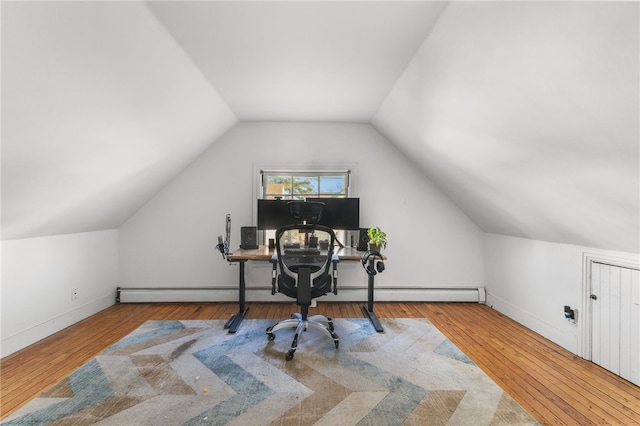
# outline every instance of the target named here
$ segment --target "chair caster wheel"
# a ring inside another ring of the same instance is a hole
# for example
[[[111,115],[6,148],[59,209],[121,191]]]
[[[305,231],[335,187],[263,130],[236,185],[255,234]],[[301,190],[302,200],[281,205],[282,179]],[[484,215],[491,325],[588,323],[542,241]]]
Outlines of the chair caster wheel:
[[[292,360],[294,356],[294,352],[293,351],[289,351],[286,355],[285,357],[286,361],[288,361]]]
[[[275,338],[276,337],[274,333],[267,333],[267,336],[269,341],[273,341]]]

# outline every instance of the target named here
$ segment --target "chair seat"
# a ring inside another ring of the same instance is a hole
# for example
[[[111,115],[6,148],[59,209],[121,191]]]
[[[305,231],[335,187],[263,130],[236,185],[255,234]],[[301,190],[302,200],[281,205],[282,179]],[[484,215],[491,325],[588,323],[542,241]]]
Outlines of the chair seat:
[[[313,284],[311,288],[311,299],[315,299],[331,292],[331,276],[320,276]],[[298,289],[296,283],[286,280],[281,275],[278,279],[278,292],[292,298],[297,298]]]

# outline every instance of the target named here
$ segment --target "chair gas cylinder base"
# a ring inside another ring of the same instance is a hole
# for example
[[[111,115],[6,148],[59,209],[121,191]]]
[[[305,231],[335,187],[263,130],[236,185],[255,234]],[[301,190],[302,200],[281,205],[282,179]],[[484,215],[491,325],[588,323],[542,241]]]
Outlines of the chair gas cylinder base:
[[[304,308],[302,313],[296,313],[292,314],[291,319],[282,320],[265,330],[269,341],[275,340],[275,332],[282,329],[289,328],[295,328],[295,334],[290,348],[286,355],[285,359],[289,361],[293,358],[303,332],[305,332],[310,328],[319,330],[334,341],[335,348],[339,349],[339,337],[334,331],[333,323],[331,319],[320,315],[315,315],[310,317],[304,318]]]

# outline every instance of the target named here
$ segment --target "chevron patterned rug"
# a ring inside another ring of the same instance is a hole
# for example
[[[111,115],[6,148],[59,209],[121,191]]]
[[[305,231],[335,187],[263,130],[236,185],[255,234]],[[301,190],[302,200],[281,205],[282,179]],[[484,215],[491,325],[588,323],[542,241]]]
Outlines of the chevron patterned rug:
[[[294,330],[279,330],[274,341],[268,341],[264,330],[275,321],[245,320],[236,334],[228,334],[223,328],[224,321],[150,321],[96,357],[2,423],[20,425],[46,424],[65,425],[328,425],[532,425],[539,424],[430,323],[422,319],[382,319],[385,333],[377,333],[367,319],[336,319],[335,329],[340,338],[339,348],[319,331],[311,329],[303,334],[293,360],[286,362],[285,358]]]

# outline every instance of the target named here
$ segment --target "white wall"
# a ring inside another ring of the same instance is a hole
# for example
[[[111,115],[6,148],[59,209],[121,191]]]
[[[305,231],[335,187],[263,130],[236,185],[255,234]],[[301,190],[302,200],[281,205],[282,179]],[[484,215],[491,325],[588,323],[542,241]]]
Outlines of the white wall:
[[[114,304],[117,273],[117,229],[93,232],[16,240],[2,241],[1,357],[6,356]],[[78,299],[72,300],[72,291],[76,287]]]
[[[571,245],[547,242],[487,233],[485,237],[485,281],[487,293],[487,304],[536,332],[576,354],[582,354],[582,343],[581,338],[587,330],[587,314],[584,310],[584,303],[586,296],[583,292],[584,278],[584,256],[596,256],[614,263],[626,260],[634,260],[638,264],[638,254],[616,252]],[[576,324],[571,324],[564,316],[564,305],[568,305],[578,310]]]
[[[349,163],[355,170],[357,193],[361,200],[361,226],[381,226],[389,234],[387,272],[377,276],[376,285],[382,287],[420,287],[481,286],[483,281],[483,232],[432,185],[418,169],[371,126],[365,124],[256,122],[238,124],[132,217],[120,228],[119,251],[119,284],[124,287],[237,287],[237,266],[229,266],[215,249],[218,235],[224,234],[224,216],[230,212],[232,220],[232,250],[239,246],[239,227],[254,224],[255,164],[279,164],[308,165]],[[340,265],[340,283],[344,286],[366,286],[366,276],[358,262]],[[247,265],[247,283],[248,287],[270,285],[269,265],[254,262]],[[216,292],[215,299],[237,300],[237,291]],[[267,290],[248,294],[249,299],[274,300]],[[355,300],[367,299],[363,290]],[[347,291],[339,296],[348,297]]]
[[[569,323],[564,317],[564,305],[580,308],[581,304],[582,272],[582,251],[579,246],[560,244],[487,233],[485,237],[485,280],[488,305],[571,351],[577,353],[579,332],[578,325]],[[582,319],[579,312],[578,321]]]

